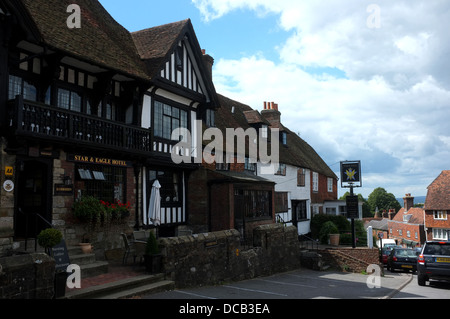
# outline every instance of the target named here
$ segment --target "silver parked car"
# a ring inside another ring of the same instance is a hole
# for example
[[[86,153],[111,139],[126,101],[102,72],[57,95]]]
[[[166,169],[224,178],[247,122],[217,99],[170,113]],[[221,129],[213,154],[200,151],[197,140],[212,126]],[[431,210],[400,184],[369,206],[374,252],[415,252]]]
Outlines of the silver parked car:
[[[429,279],[446,280],[450,281],[450,241],[430,241],[425,243],[421,254],[419,255],[417,263],[417,270],[418,284],[423,287]]]

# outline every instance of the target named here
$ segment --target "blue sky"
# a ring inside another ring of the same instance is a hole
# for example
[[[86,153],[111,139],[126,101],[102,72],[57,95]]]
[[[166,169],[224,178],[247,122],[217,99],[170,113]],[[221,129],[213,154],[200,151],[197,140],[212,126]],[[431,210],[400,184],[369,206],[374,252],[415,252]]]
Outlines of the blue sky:
[[[346,160],[361,160],[362,166],[363,188],[355,191],[366,197],[377,187],[382,187],[399,198],[410,192],[414,196],[426,195],[427,187],[443,170],[450,169],[450,67],[447,62],[450,51],[448,32],[450,28],[450,3],[446,0],[376,0],[328,0],[324,1],[296,0],[185,0],[152,1],[143,0],[100,0],[111,15],[129,31],[133,31],[190,18],[201,46],[215,59],[213,77],[216,89],[220,93],[261,111],[264,101],[273,101],[279,104],[283,123],[309,143],[339,176],[339,162]],[[346,191],[341,189],[339,196]]]
[[[189,0],[169,0],[159,1],[129,0],[125,2],[118,0],[100,0],[102,4],[115,19],[131,32],[190,18],[192,22],[198,39],[203,49],[213,56],[228,59],[237,59],[244,56],[262,53],[266,57],[272,59],[279,59],[275,47],[288,37],[278,26],[276,15],[270,14],[264,17],[260,17],[255,13],[247,9],[234,11],[227,15],[226,19],[218,19],[211,21],[205,21],[197,7]]]

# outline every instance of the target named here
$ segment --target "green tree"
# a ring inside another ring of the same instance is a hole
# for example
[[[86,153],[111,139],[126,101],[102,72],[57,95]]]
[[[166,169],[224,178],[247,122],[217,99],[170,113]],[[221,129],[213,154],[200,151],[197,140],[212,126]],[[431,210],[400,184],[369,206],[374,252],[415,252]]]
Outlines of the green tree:
[[[384,188],[378,187],[369,195],[368,200],[369,207],[371,212],[374,213],[377,207],[379,211],[393,209],[396,211],[400,210],[401,206],[392,193],[388,193]]]

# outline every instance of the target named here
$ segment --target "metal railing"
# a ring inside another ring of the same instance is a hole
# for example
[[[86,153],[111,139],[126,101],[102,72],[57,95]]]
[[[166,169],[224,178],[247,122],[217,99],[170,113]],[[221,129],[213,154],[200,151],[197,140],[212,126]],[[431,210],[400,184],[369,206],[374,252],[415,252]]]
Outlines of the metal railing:
[[[25,213],[20,207],[18,210],[20,214],[22,214],[25,218],[25,251],[29,250],[28,249],[28,239],[33,238],[34,238],[35,249],[35,253],[37,250],[37,238],[39,227],[39,221],[41,221],[50,228],[53,228],[53,225],[46,219],[41,215],[38,213]],[[31,236],[29,226],[30,217],[34,217],[34,225],[33,236]]]
[[[98,147],[111,148],[136,153],[148,153],[152,151],[151,134],[150,130],[89,115],[39,103],[27,101],[23,100],[22,96],[17,96],[15,100],[8,103],[8,126],[13,129],[15,135],[24,136],[30,136],[47,140],[58,141],[68,143],[83,144]]]
[[[301,248],[318,251],[319,247],[319,241],[311,238],[305,235],[299,235],[298,238],[301,244]],[[310,245],[310,249],[309,247]]]

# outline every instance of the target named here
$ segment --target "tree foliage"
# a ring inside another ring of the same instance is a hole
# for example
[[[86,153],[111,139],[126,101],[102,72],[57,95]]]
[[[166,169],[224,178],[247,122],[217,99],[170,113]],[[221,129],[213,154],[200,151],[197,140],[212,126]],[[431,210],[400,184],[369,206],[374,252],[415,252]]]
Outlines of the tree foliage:
[[[371,212],[375,212],[378,207],[378,211],[393,209],[396,211],[400,210],[401,208],[400,204],[392,193],[388,193],[384,188],[378,187],[369,195],[368,199],[368,203]]]

